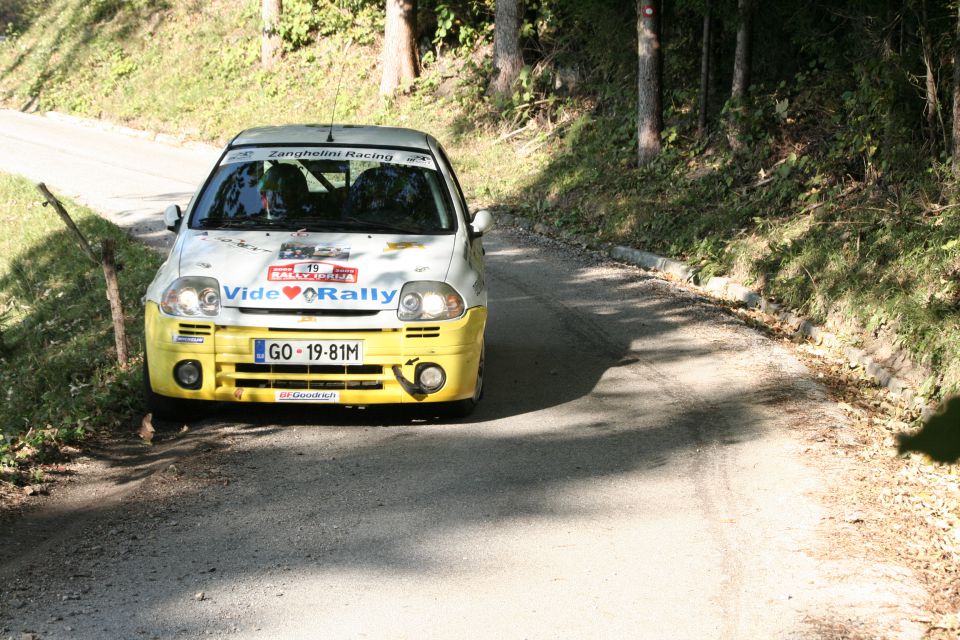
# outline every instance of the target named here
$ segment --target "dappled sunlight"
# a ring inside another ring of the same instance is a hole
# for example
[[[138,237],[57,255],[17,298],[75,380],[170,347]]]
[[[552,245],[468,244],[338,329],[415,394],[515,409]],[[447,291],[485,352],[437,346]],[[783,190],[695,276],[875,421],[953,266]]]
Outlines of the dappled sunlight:
[[[551,597],[572,625],[586,603],[603,593],[603,605],[643,617],[634,592],[611,592],[606,585],[616,571],[634,577],[645,600],[672,611],[692,586],[672,576],[693,576],[704,563],[736,574],[741,561],[729,553],[731,543],[761,511],[755,504],[772,486],[731,505],[722,494],[729,483],[727,461],[762,449],[775,464],[778,429],[796,419],[785,409],[804,394],[802,366],[781,363],[764,350],[743,360],[727,353],[760,338],[739,322],[701,300],[630,269],[593,264],[591,257],[568,255],[562,261],[535,245],[517,251],[514,237],[501,232],[490,234],[487,279],[491,292],[484,399],[471,417],[452,423],[438,422],[426,407],[228,406],[176,436],[166,424],[150,462],[128,470],[123,459],[103,460],[135,480],[148,479],[135,501],[93,507],[83,517],[105,529],[87,537],[103,536],[122,513],[147,527],[146,539],[128,542],[130,553],[106,556],[92,566],[86,605],[123,611],[104,623],[148,628],[161,636],[196,635],[204,629],[237,627],[290,636],[289,611],[306,606],[336,627],[362,629],[389,611],[389,624],[414,626],[424,602],[438,603],[466,626],[478,627],[477,611],[497,610],[512,624],[535,625],[537,617],[520,595],[534,589]],[[703,585],[719,603],[725,597],[720,573]],[[736,534],[703,522],[722,518],[738,522]],[[139,597],[141,576],[148,576],[150,599]],[[151,483],[170,484],[154,501]],[[189,616],[167,615],[187,605]],[[52,604],[51,616],[70,605]],[[200,453],[178,457],[177,448]]]

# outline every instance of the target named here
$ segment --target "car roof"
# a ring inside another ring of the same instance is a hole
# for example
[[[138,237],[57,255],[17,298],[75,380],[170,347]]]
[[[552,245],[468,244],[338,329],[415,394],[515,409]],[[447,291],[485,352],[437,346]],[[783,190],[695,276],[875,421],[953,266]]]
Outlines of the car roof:
[[[250,128],[237,135],[230,143],[231,147],[243,145],[300,144],[328,144],[347,145],[392,146],[429,151],[431,136],[419,131],[403,128],[360,125],[333,125],[332,130],[329,124],[293,124],[287,125]],[[331,132],[333,140],[328,139]]]

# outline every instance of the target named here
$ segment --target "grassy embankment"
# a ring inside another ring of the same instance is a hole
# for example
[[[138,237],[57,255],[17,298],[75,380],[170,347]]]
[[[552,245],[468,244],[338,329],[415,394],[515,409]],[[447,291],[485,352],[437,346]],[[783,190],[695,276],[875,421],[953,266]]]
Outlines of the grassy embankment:
[[[101,268],[85,255],[52,208],[41,206],[43,198],[29,181],[0,174],[0,381],[0,435],[0,469],[11,471],[22,463],[41,461],[55,457],[60,446],[78,441],[90,433],[130,423],[141,407],[139,364],[135,361],[124,371],[117,364],[111,316]],[[123,265],[119,278],[127,321],[128,339],[134,353],[142,351],[142,307],[139,300],[162,259],[156,253],[131,240],[124,232],[86,209],[66,201],[67,208],[90,244],[95,247],[106,237],[116,240],[117,261]]]
[[[15,29],[0,49],[0,98],[7,106],[57,110],[219,143],[240,129],[257,124],[329,120],[340,73],[344,79],[335,117],[338,121],[409,126],[430,131],[446,144],[473,201],[517,211],[567,234],[587,233],[604,242],[624,243],[687,260],[709,274],[727,274],[839,331],[854,345],[869,333],[895,340],[933,372],[922,389],[933,399],[960,387],[960,210],[954,207],[958,191],[943,161],[919,158],[919,114],[905,118],[871,82],[886,71],[868,60],[839,65],[821,57],[803,65],[789,83],[754,86],[753,104],[741,124],[746,149],[734,155],[729,149],[718,112],[713,114],[714,134],[702,142],[693,135],[696,91],[677,80],[696,81],[691,59],[667,51],[667,125],[661,159],[641,170],[634,163],[632,25],[612,5],[592,3],[577,38],[594,44],[576,62],[588,70],[572,96],[555,95],[538,80],[519,93],[503,115],[482,96],[490,65],[483,33],[473,33],[464,47],[446,46],[426,64],[425,73],[408,94],[384,102],[377,96],[379,12],[367,9],[349,22],[334,12],[313,21],[313,32],[300,32],[304,15],[287,29],[288,51],[275,72],[259,69],[258,3],[127,0],[56,0],[48,3],[20,0]],[[301,2],[284,3],[293,15]]]

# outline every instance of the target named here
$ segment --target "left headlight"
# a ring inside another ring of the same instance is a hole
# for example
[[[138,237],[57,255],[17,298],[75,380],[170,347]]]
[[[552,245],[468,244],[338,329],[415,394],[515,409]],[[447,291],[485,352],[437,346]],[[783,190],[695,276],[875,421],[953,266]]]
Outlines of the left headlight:
[[[215,316],[219,314],[220,306],[219,283],[215,278],[195,276],[180,277],[172,283],[165,291],[162,297],[160,305],[163,311],[171,315],[192,317],[201,316]]]
[[[464,314],[465,307],[463,299],[450,285],[442,282],[421,281],[406,283],[400,293],[398,313],[398,318],[403,321],[420,321],[445,320],[457,318]]]

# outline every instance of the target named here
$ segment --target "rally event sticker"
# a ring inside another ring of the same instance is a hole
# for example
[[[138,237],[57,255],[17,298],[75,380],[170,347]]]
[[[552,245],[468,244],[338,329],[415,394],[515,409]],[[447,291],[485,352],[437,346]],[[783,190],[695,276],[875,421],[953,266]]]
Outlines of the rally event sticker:
[[[335,282],[351,284],[357,283],[358,269],[320,261],[313,261],[309,262],[299,262],[291,264],[269,266],[268,271],[268,280],[288,282],[293,281],[300,281]]]

